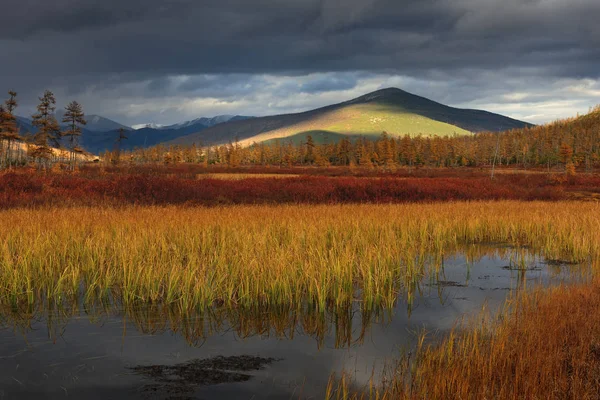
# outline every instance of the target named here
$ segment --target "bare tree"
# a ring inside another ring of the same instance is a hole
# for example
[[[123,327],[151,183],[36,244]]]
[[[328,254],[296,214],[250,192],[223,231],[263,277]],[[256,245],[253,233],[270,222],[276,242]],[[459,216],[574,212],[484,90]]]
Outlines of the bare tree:
[[[116,143],[115,148],[114,156],[112,162],[117,165],[120,161],[121,151],[121,145],[123,141],[123,140],[127,140],[128,138],[125,134],[125,129],[121,127],[118,131],[118,136],[115,142]]]

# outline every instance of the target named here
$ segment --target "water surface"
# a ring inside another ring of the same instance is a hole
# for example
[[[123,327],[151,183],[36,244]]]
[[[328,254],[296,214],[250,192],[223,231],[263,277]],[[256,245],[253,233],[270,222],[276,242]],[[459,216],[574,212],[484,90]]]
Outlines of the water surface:
[[[4,311],[0,317],[0,399],[76,398],[95,399],[263,399],[322,398],[331,374],[345,371],[355,379],[357,385],[365,385],[372,376],[378,377],[385,365],[391,363],[402,348],[410,348],[418,332],[424,329],[443,335],[463,317],[477,315],[485,304],[491,311],[501,306],[511,293],[541,285],[554,285],[583,279],[582,267],[544,260],[505,248],[471,261],[463,253],[444,259],[442,270],[423,278],[409,293],[401,292],[393,309],[364,314],[358,302],[343,310],[336,310],[323,315],[295,309],[261,310],[221,309],[184,318],[175,312],[153,307],[139,307],[127,310],[99,307],[92,309],[81,306],[74,310],[26,315]]]

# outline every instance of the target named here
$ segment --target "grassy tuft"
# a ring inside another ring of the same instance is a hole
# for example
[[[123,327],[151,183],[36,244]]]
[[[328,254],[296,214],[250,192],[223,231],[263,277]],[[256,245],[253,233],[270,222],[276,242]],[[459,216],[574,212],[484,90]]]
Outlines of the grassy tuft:
[[[588,234],[600,228],[600,205],[595,203],[497,202],[433,204],[377,205],[336,205],[242,206],[202,208],[160,207],[20,209],[0,211],[0,302],[13,304],[55,302],[79,296],[89,299],[104,296],[125,304],[137,302],[169,304],[184,308],[203,308],[218,304],[243,307],[285,305],[307,306],[321,311],[359,299],[365,309],[392,307],[399,293],[410,299],[422,280],[438,272],[445,255],[457,251],[469,253],[469,246],[478,243],[507,243],[517,246],[530,246],[532,251],[552,259],[599,264],[600,242]]]

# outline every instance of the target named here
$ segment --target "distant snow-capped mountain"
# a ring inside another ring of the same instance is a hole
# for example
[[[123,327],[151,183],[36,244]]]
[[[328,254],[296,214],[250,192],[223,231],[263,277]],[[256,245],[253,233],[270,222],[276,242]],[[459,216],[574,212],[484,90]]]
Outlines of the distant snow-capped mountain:
[[[132,126],[133,129],[136,130],[147,128],[152,129],[162,129],[164,125],[153,123],[149,123],[145,124],[137,124]]]
[[[159,129],[179,129],[189,127],[195,125],[202,125],[206,127],[211,127],[218,124],[230,121],[230,120],[239,116],[232,115],[220,115],[211,118],[203,117],[192,120],[187,121],[180,123],[171,125],[163,126]]]
[[[175,124],[168,125],[158,124],[153,122],[133,125],[132,128],[136,130],[143,129],[169,130],[192,129],[198,129],[211,127],[221,123],[228,122],[232,120],[239,120],[251,118],[237,115],[219,115],[214,117],[202,117]]]

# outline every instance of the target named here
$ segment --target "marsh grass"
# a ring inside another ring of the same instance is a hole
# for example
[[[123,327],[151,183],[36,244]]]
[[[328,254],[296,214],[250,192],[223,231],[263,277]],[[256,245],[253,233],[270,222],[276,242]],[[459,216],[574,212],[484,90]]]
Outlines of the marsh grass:
[[[600,244],[593,233],[600,229],[600,205],[591,203],[495,202],[404,205],[274,206],[243,206],[204,208],[152,207],[120,208],[21,209],[0,211],[0,302],[18,307],[29,304],[62,302],[81,297],[87,302],[100,298],[126,305],[137,303],[175,305],[183,309],[208,308],[216,304],[231,307],[282,306],[309,307],[322,312],[328,307],[341,307],[353,301],[360,301],[362,309],[392,308],[400,293],[411,300],[424,278],[440,273],[444,256],[458,250],[468,255],[476,243],[508,243],[515,246],[528,246],[530,251],[550,259],[597,264],[600,256]]]
[[[600,285],[597,281],[584,284],[520,292],[494,319],[485,313],[454,330],[442,340],[427,344],[425,333],[419,337],[418,346],[413,352],[404,354],[382,382],[373,379],[367,387],[357,389],[348,375],[330,378],[326,399],[354,400],[363,399],[515,399],[598,399],[600,394]]]

